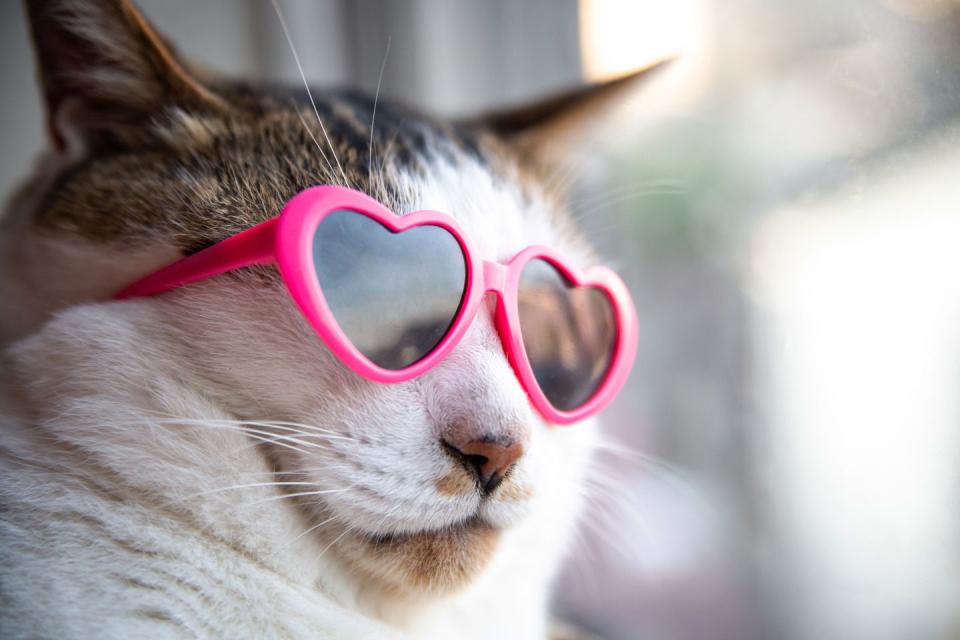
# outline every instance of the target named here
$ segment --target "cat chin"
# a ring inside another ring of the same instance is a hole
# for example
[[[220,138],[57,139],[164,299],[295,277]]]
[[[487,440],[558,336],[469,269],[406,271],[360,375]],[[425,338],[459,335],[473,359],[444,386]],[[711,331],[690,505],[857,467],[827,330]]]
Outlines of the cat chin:
[[[382,590],[397,595],[437,595],[455,592],[469,584],[489,563],[498,547],[503,531],[479,516],[474,516],[460,523],[440,529],[391,535],[372,535],[360,533],[348,533],[336,542],[338,555],[360,575]]]
[[[324,531],[323,537],[332,537],[331,549],[358,574],[376,587],[392,595],[433,596],[454,592],[468,585],[489,564],[506,532],[526,520],[531,513],[533,492],[527,485],[507,481],[490,497],[482,500],[476,508],[450,524],[414,530],[371,531],[357,526]]]

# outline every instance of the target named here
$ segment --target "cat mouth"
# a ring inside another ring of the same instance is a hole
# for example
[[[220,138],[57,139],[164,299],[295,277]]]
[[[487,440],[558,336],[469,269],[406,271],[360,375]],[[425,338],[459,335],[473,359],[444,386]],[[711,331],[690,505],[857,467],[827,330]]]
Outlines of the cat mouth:
[[[495,532],[499,532],[500,528],[493,526],[485,520],[477,513],[461,521],[443,527],[410,532],[388,533],[366,533],[367,543],[375,547],[400,544],[412,539],[426,537],[447,538],[471,531],[482,529],[488,529]]]
[[[498,534],[509,528],[525,515],[532,492],[528,487],[505,481],[495,492],[481,495],[479,502],[472,511],[453,522],[445,525],[398,531],[361,531],[356,533],[373,546],[393,544],[398,544],[408,540],[433,536],[438,539],[457,540],[461,542],[468,540],[464,536],[476,531],[487,531]],[[517,514],[517,507],[521,508],[521,513]],[[505,508],[509,511],[506,514],[501,510]]]

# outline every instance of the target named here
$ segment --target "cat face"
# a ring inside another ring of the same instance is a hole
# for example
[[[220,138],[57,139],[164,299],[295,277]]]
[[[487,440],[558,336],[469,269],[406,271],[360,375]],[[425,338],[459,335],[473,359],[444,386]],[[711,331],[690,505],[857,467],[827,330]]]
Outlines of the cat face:
[[[204,379],[205,390],[268,438],[263,448],[282,481],[312,483],[298,503],[325,544],[376,583],[400,591],[444,591],[463,584],[485,565],[502,542],[502,534],[530,521],[563,523],[573,513],[579,497],[579,478],[593,432],[587,424],[563,429],[545,424],[531,406],[506,359],[488,309],[479,315],[461,343],[439,366],[410,382],[386,385],[361,379],[333,357],[298,313],[282,288],[272,283],[212,282],[182,289],[163,300],[165,318],[192,360],[192,375]],[[520,453],[494,491],[483,491],[472,468],[450,449],[470,441],[499,443]],[[555,527],[553,534],[563,539],[563,527]]]
[[[343,184],[370,194],[399,214],[425,208],[444,212],[459,220],[484,260],[506,260],[529,244],[554,246],[580,268],[597,262],[565,217],[561,195],[548,188],[536,142],[569,128],[572,114],[611,91],[576,96],[470,125],[441,122],[350,92],[314,92],[312,103],[301,88],[266,88],[201,76],[181,62],[128,2],[38,2],[30,6],[55,147],[54,168],[36,180],[20,211],[46,267],[44,278],[61,284],[94,278],[84,265],[107,265],[98,284],[59,298],[74,302],[101,299],[177,255],[194,252],[276,215],[287,199],[313,184]],[[590,424],[562,427],[546,424],[532,407],[507,360],[492,321],[492,305],[479,313],[463,340],[440,365],[410,382],[386,385],[359,378],[335,358],[297,312],[271,266],[235,272],[148,299],[112,304],[111,311],[123,315],[126,304],[150,305],[163,322],[172,360],[221,408],[242,422],[288,495],[312,526],[310,530],[360,578],[385,590],[409,593],[442,592],[461,587],[479,574],[517,536],[540,535],[547,547],[559,546],[579,503],[579,489],[594,432]],[[78,251],[98,256],[88,263],[75,257]],[[484,482],[492,469],[499,483]]]
[[[282,481],[311,483],[310,495],[298,500],[326,544],[355,569],[381,586],[403,592],[445,591],[465,584],[490,561],[506,531],[539,513],[542,523],[568,521],[579,501],[579,481],[593,432],[587,425],[563,429],[545,423],[533,409],[508,362],[492,319],[492,304],[480,314],[454,352],[437,367],[411,382],[387,385],[360,379],[335,358],[300,317],[272,272],[254,277],[238,276],[176,291],[170,320],[195,359],[219,374],[208,382],[234,414],[248,421],[286,421],[294,427],[262,427],[273,435],[291,438],[263,445]],[[374,159],[378,173],[370,178],[361,154],[343,153],[348,185],[365,185],[398,212],[428,209],[448,212],[461,223],[485,259],[505,260],[532,243],[558,247],[585,267],[592,261],[584,247],[559,233],[560,205],[537,183],[523,183],[519,162],[480,136],[457,138],[455,133],[408,114],[396,119],[394,150]],[[503,481],[489,494],[478,487],[477,474],[455,450],[470,442],[492,443],[517,455],[503,470]],[[313,174],[329,170],[310,139],[303,139],[302,111],[269,137],[259,128],[256,137],[285,141],[270,153],[282,156],[299,135],[304,164]],[[335,148],[344,125],[333,117],[324,122]],[[350,112],[358,122],[371,104],[354,98]],[[379,105],[382,127],[389,133],[391,105]],[[407,134],[421,146],[403,146]],[[324,182],[340,183],[336,174],[323,177]],[[553,531],[562,540],[562,526]]]
[[[532,407],[507,360],[492,320],[492,304],[478,315],[464,339],[442,364],[410,382],[386,385],[359,378],[333,356],[299,314],[272,272],[209,280],[142,303],[159,304],[190,360],[193,372],[231,413],[254,424],[272,440],[263,445],[282,482],[310,482],[310,494],[297,501],[326,545],[376,584],[398,591],[444,591],[464,584],[486,565],[501,544],[503,533],[539,514],[543,523],[568,521],[579,500],[579,478],[593,432],[586,424],[567,429],[546,424]],[[562,246],[586,266],[589,256],[554,231],[555,204],[531,187],[524,188],[496,171],[509,171],[454,148],[448,138],[436,138],[416,169],[385,164],[383,183],[403,196],[397,210],[431,209],[451,212],[478,243],[478,250],[489,259],[505,259],[531,243]],[[482,491],[470,463],[452,451],[472,442],[486,442],[514,452],[503,471],[503,481],[491,492]],[[562,540],[562,526],[552,533]]]

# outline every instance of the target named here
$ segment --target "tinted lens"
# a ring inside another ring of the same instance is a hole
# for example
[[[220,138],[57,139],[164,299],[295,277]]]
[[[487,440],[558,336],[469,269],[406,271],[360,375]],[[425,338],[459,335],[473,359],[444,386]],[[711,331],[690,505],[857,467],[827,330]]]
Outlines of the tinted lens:
[[[572,286],[553,265],[543,259],[533,259],[525,266],[521,275],[518,298],[519,316],[524,347],[538,385],[555,409],[568,411],[578,408],[591,398],[603,380],[611,362],[616,340],[615,319],[610,299],[598,289]]]
[[[466,262],[460,245],[450,233],[441,227],[430,225],[414,227],[396,234],[371,218],[351,210],[338,210],[324,217],[314,235],[313,254],[317,276],[325,299],[338,324],[354,346],[372,362],[385,369],[398,370],[410,366],[433,350],[446,334],[460,307],[466,287]]]

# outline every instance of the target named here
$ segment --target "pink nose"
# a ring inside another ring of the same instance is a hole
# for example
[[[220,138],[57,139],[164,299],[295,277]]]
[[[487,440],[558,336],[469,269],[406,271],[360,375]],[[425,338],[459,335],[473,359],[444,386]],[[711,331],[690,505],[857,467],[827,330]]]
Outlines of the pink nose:
[[[474,474],[480,488],[484,494],[490,494],[495,490],[507,473],[524,453],[524,444],[519,441],[502,442],[482,439],[474,439],[464,442],[459,442],[455,439],[443,441],[449,453],[464,465],[468,471]]]

